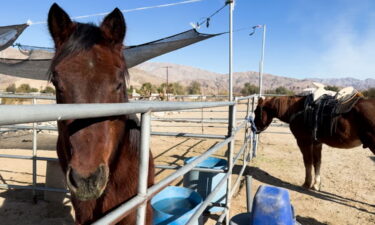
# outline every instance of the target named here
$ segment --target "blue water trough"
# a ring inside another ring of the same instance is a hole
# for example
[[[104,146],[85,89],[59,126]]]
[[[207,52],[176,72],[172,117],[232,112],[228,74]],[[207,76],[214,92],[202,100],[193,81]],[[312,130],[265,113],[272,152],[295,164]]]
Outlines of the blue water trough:
[[[199,207],[202,203],[202,197],[196,192],[190,189],[181,187],[168,186],[156,195],[151,199],[151,205],[153,209],[153,225],[182,225],[186,224],[193,214]],[[197,225],[201,224],[201,218],[193,224]]]
[[[220,181],[225,175],[225,173],[216,173],[197,171],[191,171],[184,175],[183,182],[183,186],[196,191],[202,196],[203,200],[208,196],[217,185]],[[227,161],[223,159],[212,157],[210,157],[196,166],[196,167],[201,168],[219,169],[224,170],[227,166]],[[227,183],[225,183],[213,199],[213,203],[217,203],[226,204],[226,189]],[[210,213],[214,213],[223,211],[223,207],[213,206],[207,209]],[[197,157],[192,157],[185,160],[185,164],[189,163]]]

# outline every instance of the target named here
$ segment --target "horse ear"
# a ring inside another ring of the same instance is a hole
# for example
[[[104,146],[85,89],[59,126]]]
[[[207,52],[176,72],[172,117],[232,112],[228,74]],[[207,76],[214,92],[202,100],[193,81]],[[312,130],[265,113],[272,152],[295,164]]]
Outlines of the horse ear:
[[[258,100],[258,104],[262,104],[265,99],[265,97],[264,96],[260,96]]]
[[[55,43],[55,47],[57,48],[61,46],[70,36],[73,31],[74,25],[69,16],[60,6],[55,3],[51,6],[51,7],[49,11],[48,18],[48,27],[51,35]]]
[[[104,37],[110,41],[114,44],[119,44],[123,42],[125,36],[126,30],[126,26],[124,17],[121,11],[117,8],[115,8],[111,13],[106,16],[100,26],[101,31],[102,30]]]

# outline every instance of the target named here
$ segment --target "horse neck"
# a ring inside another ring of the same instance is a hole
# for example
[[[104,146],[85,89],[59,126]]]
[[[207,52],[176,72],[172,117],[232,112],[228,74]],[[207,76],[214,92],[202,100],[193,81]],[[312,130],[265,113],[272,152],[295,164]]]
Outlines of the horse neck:
[[[303,97],[291,96],[287,96],[289,97],[281,97],[279,100],[277,107],[276,118],[277,118],[286,123],[290,123],[292,117],[297,113],[302,110],[303,110],[303,103],[304,105]]]

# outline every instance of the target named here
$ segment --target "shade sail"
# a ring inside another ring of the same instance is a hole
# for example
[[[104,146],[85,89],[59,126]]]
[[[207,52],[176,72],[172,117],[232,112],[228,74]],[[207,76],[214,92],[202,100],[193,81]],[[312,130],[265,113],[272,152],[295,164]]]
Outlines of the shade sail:
[[[27,26],[28,28],[28,24],[20,24],[18,25],[4,26],[0,27],[0,51],[1,51],[11,46],[18,37],[24,30]]]
[[[32,79],[45,80],[48,78],[47,72],[52,58],[54,54],[53,49],[32,47],[26,49],[21,46],[18,50],[13,49],[11,54],[9,49],[8,49],[0,53],[0,73],[8,75]],[[178,34],[154,41],[139,45],[125,47],[124,54],[126,59],[127,67],[130,68],[141,63],[153,58],[167,53],[187,46],[212,37],[222,34],[223,33],[213,34],[203,34],[198,32],[194,29],[192,29]]]

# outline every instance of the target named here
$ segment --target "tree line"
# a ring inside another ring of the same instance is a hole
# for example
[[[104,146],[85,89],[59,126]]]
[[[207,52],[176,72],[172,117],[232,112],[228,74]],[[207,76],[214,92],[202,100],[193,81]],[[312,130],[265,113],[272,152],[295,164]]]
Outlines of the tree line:
[[[158,86],[152,84],[148,82],[142,84],[142,86],[138,89],[134,88],[131,84],[127,91],[131,95],[134,91],[142,96],[146,97],[151,96],[152,93],[156,93],[162,95],[170,94],[177,95],[183,95],[187,94],[194,95],[200,94],[202,93],[201,89],[201,85],[198,81],[193,81],[186,87],[182,86],[181,84],[177,82],[171,83],[165,84],[167,83],[162,83],[162,84]]]
[[[195,95],[202,94],[202,87],[200,83],[196,81],[193,81],[186,87],[177,82],[167,84],[163,83],[159,86],[151,84],[150,82],[143,83],[141,87],[137,89],[131,85],[126,91],[131,95],[134,91],[144,97],[149,97],[152,93],[156,93],[160,95],[172,94],[175,95],[186,95],[184,94]],[[28,84],[22,84],[17,87],[15,84],[9,84],[5,90],[6,92],[13,93],[26,93],[37,92],[49,94],[55,94],[55,89],[49,86],[39,89],[32,87]],[[246,82],[240,92],[240,94],[245,96],[259,93],[259,86],[254,85]],[[281,86],[274,89],[266,90],[263,93],[267,94],[294,95],[295,93],[291,90],[285,87]],[[369,88],[361,93],[366,97],[371,98],[375,98],[375,88]],[[326,90],[337,91],[341,90],[339,86],[329,85],[325,87]]]
[[[264,93],[266,94],[270,94],[287,95],[294,95],[295,93],[287,88],[282,86],[280,86],[274,89],[265,90]],[[245,83],[243,88],[241,90],[241,94],[243,95],[247,95],[258,94],[259,92],[259,86],[254,85],[247,82],[248,83]]]
[[[6,92],[13,93],[30,93],[35,92],[46,93],[55,94],[55,89],[52,87],[48,86],[44,88],[39,89],[32,87],[28,84],[22,84],[19,86],[17,87],[14,83],[9,85],[8,85],[5,90]]]

